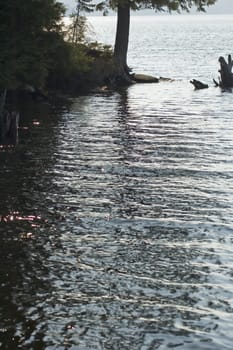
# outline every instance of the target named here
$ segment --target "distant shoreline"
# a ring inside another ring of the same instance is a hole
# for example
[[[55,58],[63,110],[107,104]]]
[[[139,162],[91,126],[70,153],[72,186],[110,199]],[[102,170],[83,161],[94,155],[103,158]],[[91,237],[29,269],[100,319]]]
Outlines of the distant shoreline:
[[[220,17],[225,16],[232,17],[233,13],[203,13],[197,12],[183,13],[179,14],[175,13],[170,14],[166,12],[167,13],[154,13],[154,12],[150,10],[150,11],[145,13],[144,11],[132,11],[131,16],[132,17],[180,17],[204,17],[202,18],[209,17]],[[92,17],[98,17],[105,18],[112,17],[116,17],[116,14],[117,13],[113,12],[106,16],[103,16],[102,13],[85,14],[87,18]]]

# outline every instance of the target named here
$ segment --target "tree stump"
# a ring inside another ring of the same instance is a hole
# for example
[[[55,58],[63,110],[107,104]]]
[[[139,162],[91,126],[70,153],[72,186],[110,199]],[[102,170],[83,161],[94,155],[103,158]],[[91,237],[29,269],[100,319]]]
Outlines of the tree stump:
[[[0,92],[0,120],[1,122],[1,117],[4,110],[6,99],[6,95],[7,91],[5,88],[4,90],[1,94]]]
[[[5,108],[6,96],[7,92],[5,89],[2,94],[0,96],[0,144],[3,145],[16,145],[18,141],[18,131],[19,113],[15,112],[16,111],[8,112]]]
[[[219,86],[222,88],[232,88],[233,86],[233,75],[232,71],[233,63],[231,56],[232,55],[228,55],[228,62],[226,62],[225,58],[221,56],[219,59],[220,67],[219,74],[220,72],[220,79]]]

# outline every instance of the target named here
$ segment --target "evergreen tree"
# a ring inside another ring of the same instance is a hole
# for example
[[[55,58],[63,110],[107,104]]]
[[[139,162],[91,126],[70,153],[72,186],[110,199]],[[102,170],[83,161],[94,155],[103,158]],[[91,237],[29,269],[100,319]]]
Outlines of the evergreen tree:
[[[89,13],[94,11],[95,5],[91,4],[92,0],[76,0],[76,10],[75,12],[71,14],[71,24],[69,30],[69,40],[73,43],[79,43],[83,41],[85,36],[86,26],[86,17],[81,14],[85,12]]]
[[[37,86],[42,86],[46,78],[50,63],[50,57],[51,47],[62,37],[61,20],[65,12],[64,6],[60,3],[54,0],[9,0],[5,1],[1,0],[0,11],[0,45],[1,49],[0,54],[0,87],[9,88],[16,88],[24,84],[31,84]]]

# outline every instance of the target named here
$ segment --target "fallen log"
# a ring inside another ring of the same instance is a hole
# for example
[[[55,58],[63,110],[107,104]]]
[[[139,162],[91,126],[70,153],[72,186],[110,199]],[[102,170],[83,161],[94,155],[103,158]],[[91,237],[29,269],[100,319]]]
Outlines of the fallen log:
[[[171,78],[163,77],[159,77],[159,81],[166,82],[174,82],[175,80]]]

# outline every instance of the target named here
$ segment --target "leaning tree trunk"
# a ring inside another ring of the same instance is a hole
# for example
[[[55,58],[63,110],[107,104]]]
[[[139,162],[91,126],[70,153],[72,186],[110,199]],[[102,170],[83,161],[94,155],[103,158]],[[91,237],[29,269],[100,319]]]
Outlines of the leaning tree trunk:
[[[127,57],[129,37],[130,19],[130,4],[129,0],[120,1],[117,8],[117,26],[115,43],[114,52],[114,62],[116,66],[117,77],[119,82],[127,84],[132,83],[132,79],[130,77],[129,72],[130,70],[127,64]]]

